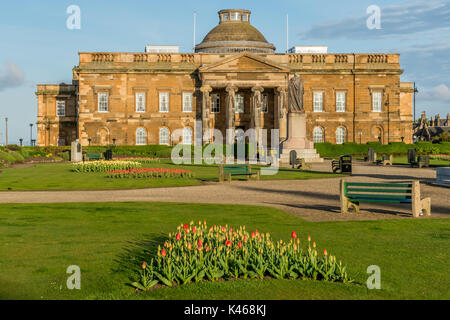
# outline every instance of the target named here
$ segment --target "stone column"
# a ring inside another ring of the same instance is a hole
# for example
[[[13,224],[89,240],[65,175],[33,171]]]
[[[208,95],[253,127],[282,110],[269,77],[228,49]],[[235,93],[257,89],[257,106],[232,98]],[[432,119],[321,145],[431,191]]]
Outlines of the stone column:
[[[287,115],[288,111],[287,98],[287,87],[279,87],[275,89],[276,95],[275,103],[276,102],[275,115],[274,119],[275,119],[274,129],[275,128],[280,130],[280,140],[283,141],[287,139]]]
[[[226,105],[226,129],[230,129],[233,135],[234,135],[235,127],[235,110],[236,106],[235,95],[238,90],[238,88],[234,86],[228,86],[226,89],[227,94]]]
[[[251,90],[253,94],[252,99],[252,129],[253,127],[258,134],[260,127],[261,129],[261,123],[262,101],[262,92],[265,90],[261,87],[253,87]]]
[[[199,89],[202,93],[202,125],[203,135],[202,140],[204,145],[211,142],[211,133],[206,141],[204,138],[204,136],[207,130],[210,129],[210,93],[213,89],[209,86],[204,86]]]

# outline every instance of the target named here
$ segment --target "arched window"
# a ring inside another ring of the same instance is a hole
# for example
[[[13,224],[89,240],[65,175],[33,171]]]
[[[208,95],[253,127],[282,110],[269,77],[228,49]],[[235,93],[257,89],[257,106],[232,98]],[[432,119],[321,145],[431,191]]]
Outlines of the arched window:
[[[190,128],[184,128],[183,131],[183,144],[190,145],[192,145],[192,129]]]
[[[320,127],[315,127],[313,133],[314,139],[314,143],[322,143],[324,142],[323,135],[323,129]]]
[[[336,144],[342,144],[346,142],[346,129],[343,127],[338,127],[336,131]]]
[[[166,128],[161,128],[160,130],[159,141],[160,145],[169,145],[170,143],[170,138],[169,140],[170,135],[169,130]]]
[[[142,128],[138,128],[136,132],[136,145],[146,145],[146,133],[145,129]]]

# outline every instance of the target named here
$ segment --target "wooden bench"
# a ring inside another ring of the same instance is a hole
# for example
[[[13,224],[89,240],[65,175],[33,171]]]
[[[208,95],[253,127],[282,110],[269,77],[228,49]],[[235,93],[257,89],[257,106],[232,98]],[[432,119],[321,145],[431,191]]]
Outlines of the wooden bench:
[[[412,205],[412,213],[414,218],[418,217],[422,214],[431,215],[431,198],[420,199],[420,185],[419,181],[414,181],[406,183],[352,183],[341,180],[340,194],[341,210],[342,213],[347,213],[349,208],[353,207],[358,214],[360,211],[360,202],[385,203],[407,203]]]
[[[306,163],[306,160],[303,158],[297,158],[296,161],[296,167],[297,169],[308,170],[312,170],[312,166],[311,163]]]
[[[256,180],[259,180],[260,178],[259,172],[252,172],[251,169],[250,165],[244,164],[237,164],[233,165],[219,165],[219,182],[223,182],[226,178],[230,183],[232,179],[232,176],[247,176],[248,181],[250,177],[255,176]]]
[[[101,160],[101,156],[102,158],[101,154],[86,154],[86,157],[89,161],[94,160]]]
[[[386,155],[386,154],[382,156],[382,159],[377,161],[377,164],[382,164],[384,166],[390,165],[391,167],[393,164],[393,155]]]

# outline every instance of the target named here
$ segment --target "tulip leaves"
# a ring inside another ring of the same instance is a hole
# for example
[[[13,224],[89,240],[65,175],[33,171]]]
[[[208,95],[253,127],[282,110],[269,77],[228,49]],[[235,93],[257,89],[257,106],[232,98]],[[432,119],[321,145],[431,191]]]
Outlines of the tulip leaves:
[[[288,242],[274,242],[268,234],[262,234],[256,231],[249,234],[243,226],[234,231],[227,226],[215,226],[208,228],[205,222],[201,222],[197,225],[191,224],[180,225],[175,234],[169,234],[169,239],[164,243],[163,248],[159,247],[157,255],[147,267],[146,263],[140,281],[132,284],[139,290],[147,290],[158,283],[170,287],[174,285],[184,285],[191,282],[210,281],[253,278],[263,279],[267,276],[279,279],[308,279],[348,283],[352,282],[341,262],[337,262],[335,256],[329,256],[325,249],[323,255],[318,255],[315,242],[311,247],[311,240],[305,241],[306,246],[302,247],[296,233],[292,232],[292,239]]]

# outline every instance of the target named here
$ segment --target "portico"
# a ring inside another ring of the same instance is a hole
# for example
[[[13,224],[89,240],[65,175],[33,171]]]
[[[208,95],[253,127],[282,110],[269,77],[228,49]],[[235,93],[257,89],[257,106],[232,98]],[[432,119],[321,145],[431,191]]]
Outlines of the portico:
[[[285,129],[280,135],[281,139],[286,137],[286,126],[287,100],[286,94],[289,77],[289,69],[275,64],[261,57],[247,53],[243,53],[236,56],[230,57],[211,65],[205,66],[199,69],[199,77],[202,83],[200,90],[202,94],[202,116],[203,132],[213,128],[221,130],[225,137],[226,129],[234,133],[237,128],[248,129],[253,129],[257,132],[261,129],[268,129],[268,139],[270,139],[270,129]],[[211,112],[218,103],[219,111]],[[208,139],[203,142],[208,143]]]

